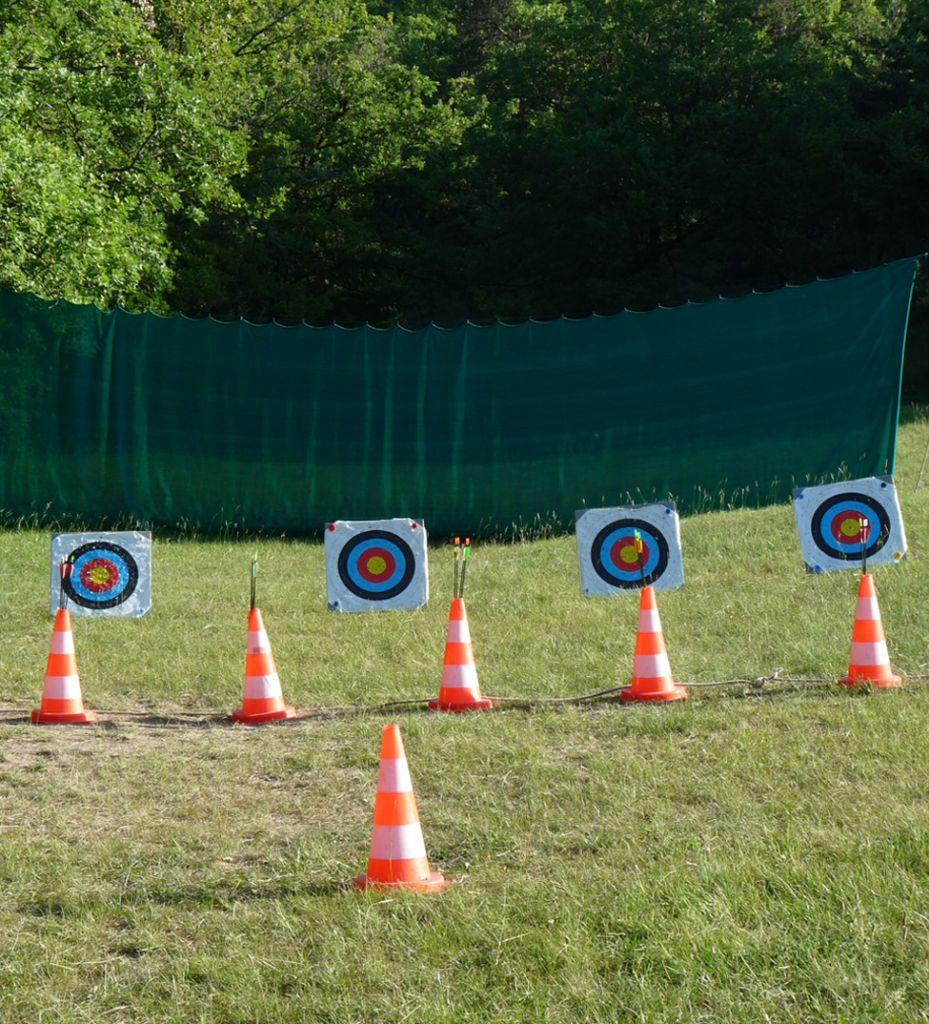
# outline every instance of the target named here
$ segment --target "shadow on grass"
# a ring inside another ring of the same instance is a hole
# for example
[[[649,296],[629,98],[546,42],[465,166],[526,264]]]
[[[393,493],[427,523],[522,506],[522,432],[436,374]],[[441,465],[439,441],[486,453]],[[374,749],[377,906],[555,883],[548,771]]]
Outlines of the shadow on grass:
[[[352,878],[317,882],[301,882],[295,878],[290,884],[273,881],[264,884],[258,881],[238,884],[220,883],[207,883],[200,885],[180,886],[175,889],[129,890],[120,901],[125,904],[189,907],[207,907],[223,910],[241,904],[291,900],[298,897],[323,898],[352,891]],[[57,919],[78,918],[88,912],[88,903],[78,899],[48,897],[24,901],[15,906],[17,913],[27,917]]]
[[[126,725],[155,729],[177,729],[222,730],[246,732],[271,728],[283,729],[299,727],[305,724],[345,718],[405,717],[425,712],[426,700],[397,706],[385,705],[330,707],[318,707],[299,712],[295,718],[252,725],[235,722],[229,713],[199,713],[195,714],[122,711],[96,711],[97,717],[95,722],[82,725],[63,723],[51,727],[59,728],[114,731]],[[32,724],[30,714],[25,711],[0,711],[0,726],[18,727]]]
[[[118,724],[103,717],[88,723],[61,723],[43,722],[36,724],[36,728],[43,729],[77,729],[92,732],[98,730],[113,730],[118,728]],[[31,713],[25,712],[5,712],[0,719],[0,725],[13,726],[33,725]]]
[[[253,882],[231,885],[227,883],[186,886],[170,890],[159,890],[134,894],[132,902],[140,904],[155,904],[167,906],[206,906],[223,909],[239,904],[291,900],[301,896],[314,898],[331,896],[352,890],[352,878],[313,882],[301,882],[295,879],[291,884],[273,880],[267,883]]]

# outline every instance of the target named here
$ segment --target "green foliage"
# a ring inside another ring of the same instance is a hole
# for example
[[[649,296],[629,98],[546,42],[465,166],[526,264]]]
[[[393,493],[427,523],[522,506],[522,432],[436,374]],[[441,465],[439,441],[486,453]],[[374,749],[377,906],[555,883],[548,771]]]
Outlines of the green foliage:
[[[421,174],[431,156],[447,147],[460,145],[470,118],[458,107],[459,83],[449,82],[440,96],[438,83],[404,57],[436,36],[429,19],[413,18],[401,28],[392,20],[370,14],[362,3],[302,4],[275,23],[272,16],[276,3],[243,4],[234,52],[250,90],[240,118],[248,140],[248,166],[235,182],[243,202],[183,235],[179,303],[184,309],[266,318],[327,320],[356,308],[362,313],[389,306],[401,285],[393,268],[407,228],[384,227],[378,205],[388,202],[397,176]]]
[[[924,249],[929,238],[929,5],[926,0],[737,0],[725,4],[701,0],[255,0],[103,0],[87,6],[64,0],[12,0],[0,14],[0,283],[48,295],[233,317],[348,321],[574,314],[672,302],[839,273]]]
[[[246,155],[241,134],[224,128],[220,120],[235,113],[222,77],[214,74],[214,58],[222,39],[188,19],[188,45],[165,44],[142,5],[106,0],[82,7],[63,0],[21,0],[8,6],[0,17],[0,190],[5,230],[0,255],[0,275],[7,284],[48,295],[107,303],[118,301],[164,308],[175,256],[168,239],[168,223],[179,214],[191,219],[204,216],[206,207],[238,200],[229,180]]]

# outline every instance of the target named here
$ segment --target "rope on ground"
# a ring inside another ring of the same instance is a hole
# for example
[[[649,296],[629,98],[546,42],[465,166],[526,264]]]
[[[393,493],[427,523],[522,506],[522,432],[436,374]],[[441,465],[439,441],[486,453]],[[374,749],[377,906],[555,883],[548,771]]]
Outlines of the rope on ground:
[[[697,689],[742,686],[760,690],[773,684],[786,684],[792,686],[816,686],[837,684],[837,678],[787,675],[779,668],[769,674],[753,678],[687,682],[680,684],[689,689]],[[405,707],[419,707],[428,704],[433,698],[424,697],[373,704],[318,705],[290,721],[307,721],[328,714],[350,713],[359,714],[375,714]],[[585,694],[561,697],[538,696],[532,697],[490,696],[494,702],[515,707],[552,706],[589,703],[614,695],[625,689],[624,684],[611,687]],[[207,719],[226,720],[229,716],[220,711],[195,709],[173,712],[150,710],[109,710],[94,708],[98,714],[113,717],[148,719],[180,723],[192,719]],[[31,708],[19,706],[0,707],[0,714],[28,715]],[[904,674],[908,682],[929,682],[929,674]]]

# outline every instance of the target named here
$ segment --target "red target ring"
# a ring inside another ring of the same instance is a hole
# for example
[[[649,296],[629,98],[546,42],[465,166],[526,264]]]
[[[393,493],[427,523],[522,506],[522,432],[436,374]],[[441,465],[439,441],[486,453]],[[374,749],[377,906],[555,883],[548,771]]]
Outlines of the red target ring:
[[[643,537],[640,542],[642,547],[641,553],[636,551],[634,537],[623,537],[611,546],[609,555],[611,563],[619,570],[625,572],[638,569],[647,564],[650,556],[650,549]]]
[[[85,588],[95,594],[105,594],[118,585],[120,576],[119,569],[111,560],[98,557],[87,562],[81,567],[80,578],[81,582]]]
[[[835,516],[830,525],[830,530],[837,543],[848,545],[860,545],[862,539],[860,522],[861,516],[860,512],[846,511]]]
[[[396,560],[392,553],[383,547],[371,547],[366,550],[359,559],[357,565],[357,572],[367,581],[373,583],[380,583],[392,576],[396,569]]]

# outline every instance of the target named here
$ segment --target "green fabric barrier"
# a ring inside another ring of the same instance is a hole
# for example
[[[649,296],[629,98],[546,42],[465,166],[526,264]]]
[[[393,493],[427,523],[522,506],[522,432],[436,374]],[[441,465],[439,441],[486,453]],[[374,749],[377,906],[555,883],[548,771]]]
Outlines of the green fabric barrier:
[[[730,503],[758,504],[787,499],[795,483],[893,472],[905,330],[917,259],[907,259],[853,275],[741,298],[608,317],[422,330],[231,324],[47,302],[25,295],[0,293],[0,507],[9,517],[39,513],[96,524],[135,519],[155,524],[309,533],[333,518],[422,517],[434,533],[506,534],[512,524],[572,526],[575,508],[675,497],[684,512]]]

